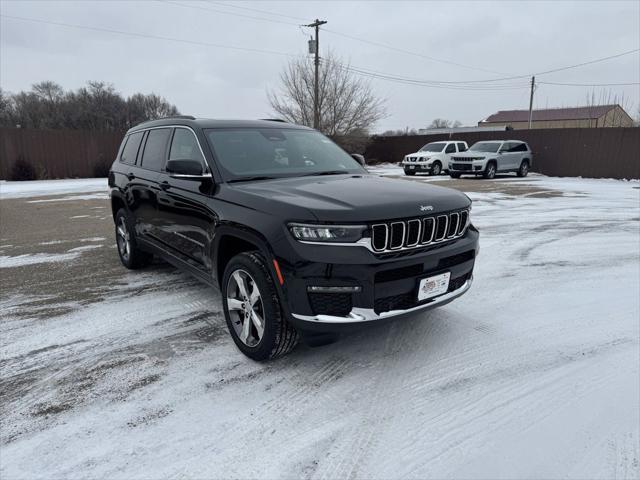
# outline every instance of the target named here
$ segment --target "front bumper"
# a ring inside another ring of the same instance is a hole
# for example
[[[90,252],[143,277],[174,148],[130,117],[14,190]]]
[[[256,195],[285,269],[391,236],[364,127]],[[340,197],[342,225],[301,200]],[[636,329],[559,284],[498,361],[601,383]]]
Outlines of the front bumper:
[[[421,304],[407,309],[400,309],[377,313],[373,309],[367,308],[354,307],[347,316],[317,315],[312,316],[292,314],[295,319],[302,321],[315,323],[336,324],[350,324],[380,320],[407,315],[416,312],[425,311],[448,303],[465,293],[471,287],[472,281],[472,276],[459,288],[455,290],[431,299],[428,303]]]
[[[378,255],[364,248],[353,246],[349,247],[308,245],[295,241],[290,244],[289,263],[282,257],[278,259],[285,278],[282,286],[284,306],[291,323],[301,331],[341,331],[343,327],[388,319],[441,306],[464,294],[471,286],[474,265],[478,250],[479,232],[471,225],[463,236],[451,241],[414,251],[409,250],[400,252]],[[440,296],[424,301],[417,301],[418,286],[421,279],[445,272],[450,272],[449,290]],[[326,287],[336,286],[358,288],[352,293],[327,293],[317,294],[309,291],[311,287]],[[290,263],[294,253],[299,254],[300,261]]]
[[[426,171],[431,169],[432,163],[431,161],[427,162],[404,162],[402,163],[402,167],[406,170]]]
[[[478,173],[484,171],[486,162],[484,161],[460,162],[451,161],[449,164],[449,171],[461,173]]]

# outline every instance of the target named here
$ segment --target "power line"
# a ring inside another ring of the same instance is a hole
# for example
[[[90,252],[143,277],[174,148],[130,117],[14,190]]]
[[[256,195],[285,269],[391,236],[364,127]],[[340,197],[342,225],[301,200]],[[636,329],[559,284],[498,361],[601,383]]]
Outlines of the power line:
[[[389,45],[355,36],[329,29],[325,29],[326,32],[361,42],[384,48],[398,52],[422,58],[439,63],[447,64],[463,68],[475,70],[495,74],[504,75],[504,73],[486,69],[479,67],[464,64],[452,61],[441,59],[434,57]]]
[[[337,64],[342,68],[365,77],[374,78],[400,83],[437,88],[446,88],[454,90],[506,90],[527,88],[525,84],[499,83],[509,80],[517,80],[529,77],[527,75],[481,80],[455,81],[427,80],[400,76],[342,64]],[[58,26],[79,29],[96,31],[116,34],[140,38],[159,40],[210,47],[290,57],[296,57],[293,54],[270,50],[236,46],[157,35],[76,24],[1,14],[0,17],[17,20]],[[573,65],[558,68],[534,74],[539,75],[575,68],[608,60],[640,51],[640,49],[636,49],[617,54]],[[554,82],[541,82],[541,84],[571,86],[611,86],[636,85],[639,83],[611,84],[578,84]]]
[[[572,65],[560,67],[544,71],[505,77],[478,80],[456,81],[435,81],[431,80],[427,81],[416,79],[408,79],[403,76],[403,80],[418,83],[459,84],[486,83],[492,83],[511,80],[528,79],[533,75],[543,75],[580,67],[616,58],[640,51],[640,49],[636,49]],[[440,59],[419,53],[378,42],[351,35],[325,28],[324,31],[336,35],[376,46],[442,63],[489,73],[502,73],[481,68],[452,61]],[[247,18],[255,20],[264,21],[295,26],[306,26],[278,20],[256,17],[233,12],[228,12],[199,6],[183,4],[170,0],[160,3],[168,3],[185,8],[190,8],[208,11]],[[285,15],[248,7],[243,7],[212,1],[211,3],[231,8],[239,8],[244,10],[253,11],[269,15],[291,18],[297,20],[302,18]]]
[[[573,83],[551,82],[545,82],[541,81],[536,83],[548,85],[559,86],[576,86],[581,87],[618,86],[629,86],[640,85],[640,82],[633,82],[611,83]]]
[[[256,12],[268,15],[277,16],[284,18],[286,18],[303,21],[307,21],[307,18],[293,16],[279,13],[271,12],[264,10],[248,7],[229,4],[209,0],[208,3],[217,5],[229,8],[233,8]]]
[[[281,56],[294,57],[295,55],[288,53],[247,47],[243,47],[191,40],[157,35],[111,29],[107,28],[59,22],[11,15],[0,14],[0,17],[17,20],[58,26],[117,34],[141,38],[169,41],[211,47],[220,48],[251,52],[277,55]]]
[[[246,18],[254,20],[262,21],[287,25],[292,26],[300,26],[296,23],[279,20],[268,18],[257,17],[240,13],[232,12],[221,10],[195,5],[189,5],[169,0],[156,0],[160,3],[165,4],[170,4],[179,7],[211,12],[240,17]]]

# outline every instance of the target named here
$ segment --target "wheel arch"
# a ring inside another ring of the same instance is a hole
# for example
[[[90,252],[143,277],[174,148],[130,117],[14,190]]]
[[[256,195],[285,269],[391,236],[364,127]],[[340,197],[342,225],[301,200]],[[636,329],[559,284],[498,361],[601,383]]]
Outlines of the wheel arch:
[[[122,208],[126,208],[126,203],[124,199],[119,191],[115,191],[111,193],[111,201],[112,217],[115,222],[116,213]]]
[[[239,253],[256,250],[262,253],[268,260],[273,257],[273,253],[266,240],[262,235],[249,227],[238,225],[222,225],[217,229],[215,239],[212,246],[211,257],[213,261],[214,272],[219,286],[221,286],[222,278],[226,267],[231,259]],[[267,266],[273,274],[275,273],[273,265],[268,261]]]

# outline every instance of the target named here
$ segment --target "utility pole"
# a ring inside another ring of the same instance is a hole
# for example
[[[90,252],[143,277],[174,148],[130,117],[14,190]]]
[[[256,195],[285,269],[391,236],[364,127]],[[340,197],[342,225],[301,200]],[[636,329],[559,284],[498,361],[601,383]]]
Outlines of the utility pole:
[[[533,103],[533,99],[535,87],[535,76],[532,76],[531,81],[530,101],[529,108],[529,112],[528,129],[532,129],[532,121]]]
[[[313,123],[314,129],[318,129],[320,126],[319,94],[319,66],[320,62],[319,53],[319,27],[322,25],[327,23],[327,21],[317,19],[312,23],[304,26],[309,27],[315,27],[315,41],[314,43],[315,47],[314,51],[315,57],[314,61],[315,69],[314,96],[314,121]]]

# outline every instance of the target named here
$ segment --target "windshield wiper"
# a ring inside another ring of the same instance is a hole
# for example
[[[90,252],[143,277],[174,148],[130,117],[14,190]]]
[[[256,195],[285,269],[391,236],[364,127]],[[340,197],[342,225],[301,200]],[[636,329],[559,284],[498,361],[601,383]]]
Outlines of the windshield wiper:
[[[305,176],[316,176],[331,175],[344,174],[349,173],[343,170],[334,170],[330,171],[326,171],[311,173],[303,175]]]
[[[268,180],[277,178],[278,177],[268,176],[249,176],[247,177],[242,177],[234,179],[228,181],[228,183],[232,183],[249,181]]]

